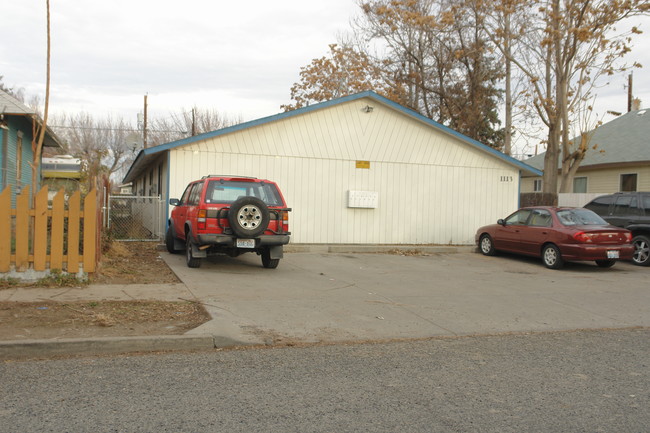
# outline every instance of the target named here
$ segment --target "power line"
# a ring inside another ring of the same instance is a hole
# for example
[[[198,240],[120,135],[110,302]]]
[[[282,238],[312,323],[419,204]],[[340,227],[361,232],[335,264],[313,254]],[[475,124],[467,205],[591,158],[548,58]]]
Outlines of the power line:
[[[142,129],[130,128],[113,128],[91,127],[72,126],[56,125],[47,125],[51,128],[72,129],[88,130],[107,131],[133,132],[142,132]],[[187,134],[187,131],[167,130],[160,130],[148,128],[149,132],[157,132],[174,133]]]

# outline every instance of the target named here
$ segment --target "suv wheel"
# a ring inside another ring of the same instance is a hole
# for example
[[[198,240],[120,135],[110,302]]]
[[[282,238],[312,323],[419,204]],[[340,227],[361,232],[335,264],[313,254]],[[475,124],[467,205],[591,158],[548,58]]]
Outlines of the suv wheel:
[[[262,262],[264,268],[273,269],[277,268],[277,267],[279,263],[280,259],[271,259],[270,256],[270,249],[267,248],[263,250],[261,254]]]
[[[200,267],[201,263],[201,259],[196,257],[193,257],[192,253],[192,249],[191,234],[187,232],[186,241],[186,262],[188,267],[192,268],[196,268]]]
[[[170,224],[166,232],[165,241],[166,247],[169,253],[174,254],[178,253],[180,251],[175,248],[175,238],[171,224]]]
[[[236,235],[241,238],[254,238],[262,234],[268,226],[270,217],[268,207],[263,201],[258,198],[250,196],[246,196],[238,199],[232,204],[228,213],[228,220],[231,228]]]
[[[635,248],[633,259],[633,263],[637,265],[644,266],[650,266],[650,240],[647,236],[643,235],[639,235],[634,237],[632,242]]]

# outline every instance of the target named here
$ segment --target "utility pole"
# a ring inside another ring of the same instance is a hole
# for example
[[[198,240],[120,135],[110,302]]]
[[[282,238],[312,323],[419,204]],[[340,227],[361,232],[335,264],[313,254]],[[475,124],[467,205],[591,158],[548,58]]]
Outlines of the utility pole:
[[[196,135],[196,123],[195,112],[195,108],[192,108],[192,120],[191,131],[191,135],[194,136]]]
[[[147,102],[148,94],[144,94],[144,109],[143,130],[143,148],[147,149]]]
[[[633,99],[633,92],[632,88],[633,84],[633,75],[631,72],[628,77],[628,107],[627,112],[628,112],[632,111]]]

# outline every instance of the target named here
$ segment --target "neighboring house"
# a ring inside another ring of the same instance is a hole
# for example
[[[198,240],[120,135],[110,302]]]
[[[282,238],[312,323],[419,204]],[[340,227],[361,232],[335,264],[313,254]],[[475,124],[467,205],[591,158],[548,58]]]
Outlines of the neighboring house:
[[[41,122],[34,110],[31,109],[9,94],[0,89],[0,141],[2,148],[0,155],[0,192],[8,186],[12,186],[12,196],[20,192],[23,187],[32,183],[32,169],[30,165],[33,161],[32,142],[33,132]],[[44,146],[51,147],[61,147],[59,140],[48,128],[45,135]],[[35,185],[35,190],[41,186],[39,181],[39,185]]]
[[[521,175],[540,176],[540,171],[420,115],[373,92],[364,92],[142,150],[122,182],[132,182],[134,194],[142,196],[161,195],[167,204],[170,198],[180,198],[188,182],[209,174],[238,175],[270,179],[278,183],[291,209],[290,224],[293,243],[329,244],[472,244],[476,228],[511,213],[518,208]],[[165,205],[163,215],[169,215],[169,205]]]
[[[49,196],[51,200],[61,188],[68,193],[79,190],[79,183],[81,176],[82,165],[81,160],[70,155],[60,155],[53,157],[42,157],[41,170],[43,180],[43,184],[49,186]]]
[[[593,132],[587,153],[574,178],[572,193],[607,194],[622,191],[650,191],[650,110],[638,110],[629,112],[597,128]],[[523,178],[522,185],[522,192],[536,192],[542,190],[542,177]],[[545,154],[541,154],[523,162],[543,171]]]

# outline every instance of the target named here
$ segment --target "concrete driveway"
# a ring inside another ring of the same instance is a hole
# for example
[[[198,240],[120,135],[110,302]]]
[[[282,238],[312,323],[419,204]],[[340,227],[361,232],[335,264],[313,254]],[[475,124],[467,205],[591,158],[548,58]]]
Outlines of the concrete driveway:
[[[454,254],[430,252],[424,255],[359,254],[306,252],[287,253],[276,270],[263,269],[259,256],[248,254],[235,258],[220,256],[204,260],[200,269],[186,268],[183,255],[160,254],[196,298],[204,303],[215,319],[190,332],[198,334],[208,333],[247,343],[277,343],[415,338],[460,335],[650,326],[650,294],[648,279],[650,270],[619,262],[611,269],[600,269],[593,263],[569,264],[561,271],[547,270],[538,259],[509,256],[485,257],[466,248]]]

